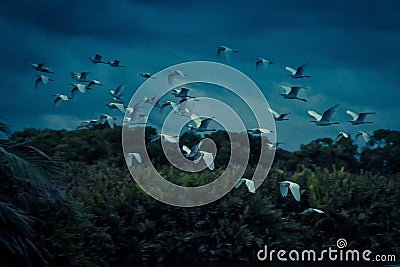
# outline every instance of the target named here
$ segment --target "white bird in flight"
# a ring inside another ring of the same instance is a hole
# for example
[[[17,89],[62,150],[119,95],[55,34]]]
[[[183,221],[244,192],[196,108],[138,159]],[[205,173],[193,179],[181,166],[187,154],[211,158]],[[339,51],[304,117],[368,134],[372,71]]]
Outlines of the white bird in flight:
[[[74,98],[75,95],[78,91],[82,93],[85,93],[86,91],[86,86],[84,84],[76,83],[72,83],[74,84],[69,84],[73,86],[73,88],[71,90],[71,94]],[[90,88],[89,89],[90,91]]]
[[[300,78],[308,78],[312,77],[308,75],[303,75],[304,70],[305,66],[309,63],[306,63],[298,67],[297,68],[296,70],[291,67],[287,66],[286,65],[286,70],[287,70],[292,73],[287,76],[289,76],[293,78],[291,79]]]
[[[148,73],[138,73],[138,76],[140,76],[147,79],[150,78],[155,78],[153,79],[157,78],[152,75],[153,74]]]
[[[101,55],[97,54],[94,55],[96,56],[90,57],[87,58],[93,63],[95,64],[102,63],[106,63],[103,61],[103,57]]]
[[[120,61],[119,60],[116,60],[112,61],[108,61],[104,63],[107,64],[111,67],[126,67],[122,65],[120,65]]]
[[[192,120],[195,124],[196,125],[189,124],[191,125],[188,125],[190,131],[201,132],[212,131],[216,131],[216,129],[208,129],[209,124],[213,119],[214,118],[209,118],[201,119],[198,115],[194,114],[192,114],[191,117],[191,122]]]
[[[104,86],[100,81],[96,80],[90,80],[86,86],[86,88],[90,90],[94,85],[103,86]]]
[[[356,140],[360,137],[362,137],[366,144],[367,142],[368,144],[369,138],[369,134],[366,133],[362,131],[359,131],[356,135]]]
[[[173,70],[175,71],[171,71],[168,75],[168,81],[169,85],[173,84],[175,80],[175,79],[180,78],[184,78],[188,76],[182,71],[180,70]]]
[[[326,126],[334,124],[340,124],[337,122],[330,122],[330,121],[332,117],[339,105],[336,105],[330,108],[325,111],[324,112],[322,116],[316,112],[312,110],[308,110],[308,114],[313,117],[316,119],[311,121],[312,122],[313,122],[318,126]]]
[[[370,112],[356,113],[350,110],[347,110],[346,113],[350,115],[353,119],[348,121],[353,125],[358,125],[363,124],[372,123],[374,122],[366,122],[365,120],[367,115],[372,114],[377,114],[374,112]]]
[[[161,141],[166,141],[172,143],[177,143],[178,141],[178,136],[173,136],[166,134],[158,134],[154,136],[151,140],[151,142],[155,141],[159,139],[163,140]]]
[[[88,78],[87,77],[89,73],[90,72],[71,72],[71,77],[74,81],[79,82],[88,82]]]
[[[280,86],[287,92],[278,94],[284,97],[282,98],[289,99],[295,99],[300,100],[304,102],[307,102],[307,100],[303,98],[299,98],[298,95],[300,89],[306,89],[305,87],[295,86]]]
[[[251,128],[253,129],[248,129],[247,132],[248,133],[252,135],[269,134],[273,132],[274,131],[264,128]]]
[[[302,215],[308,213],[316,212],[317,213],[323,214],[325,212],[319,209],[313,208],[307,208],[307,209],[301,212],[300,214]]]
[[[240,178],[236,183],[234,187],[236,188],[240,187],[243,183],[245,183],[247,187],[249,192],[254,193],[256,192],[255,186],[253,181],[249,179],[245,178]]]
[[[35,81],[35,88],[37,88],[38,87],[40,83],[46,84],[50,81],[53,81],[53,79],[49,78],[50,77],[44,75],[40,75],[36,74],[37,78],[38,77]]]
[[[226,46],[218,46],[217,49],[217,56],[219,57],[224,56],[227,61],[230,62],[232,59],[232,54],[235,53],[239,53],[238,51],[233,49]]]
[[[109,126],[109,127],[113,129],[115,127],[116,123],[115,124],[116,118],[113,117],[109,115],[105,114],[102,114],[99,116],[100,120],[104,121],[103,123],[107,122]]]
[[[185,145],[183,145],[182,150],[187,153],[183,155],[185,156],[185,157],[191,160],[195,163],[199,163],[202,158],[206,165],[210,170],[214,170],[215,166],[214,165],[214,157],[213,153],[201,150],[202,141],[199,142],[199,143],[195,145],[190,149]]]
[[[279,182],[280,186],[280,191],[283,197],[286,197],[288,193],[289,188],[291,192],[294,197],[297,201],[300,201],[300,186],[296,183],[289,181],[282,181],[284,182]]]
[[[259,70],[262,66],[266,71],[269,64],[270,65],[274,63],[270,61],[263,58],[257,58],[256,61],[256,69]]]
[[[130,152],[126,154],[125,159],[127,164],[129,168],[132,167],[133,163],[133,159],[135,159],[136,162],[140,164],[142,163],[142,158],[140,154],[138,153],[132,152]]]
[[[195,97],[189,96],[187,95],[190,89],[186,88],[181,88],[179,89],[172,89],[172,93],[171,94],[178,98],[193,98]]]
[[[350,137],[348,133],[340,131],[337,136],[337,137],[335,141],[336,142],[343,138],[348,138]]]
[[[95,120],[87,120],[80,122],[79,127],[78,125],[77,129],[84,128],[92,128],[98,124],[98,121],[94,119]]]
[[[44,67],[44,63],[40,63],[36,64],[37,63],[31,63],[31,67],[35,69],[37,71],[47,73],[54,74],[54,72],[50,69],[46,67]]]
[[[107,103],[106,106],[107,106],[111,109],[113,110],[117,109],[121,111],[123,113],[125,113],[126,109],[124,105],[125,104],[112,102],[111,103]]]
[[[125,86],[126,85],[123,84],[119,85],[115,90],[111,90],[109,91],[110,95],[114,98],[114,100],[124,101],[122,99],[122,90],[123,90]]]
[[[285,117],[291,113],[284,113],[280,114],[272,109],[270,108],[267,109],[272,113],[272,114],[274,118],[275,121],[278,121],[289,120]]]
[[[56,97],[53,103],[54,107],[60,106],[58,105],[63,101],[73,100],[73,98],[67,96],[62,94],[56,94],[53,96],[57,96]]]

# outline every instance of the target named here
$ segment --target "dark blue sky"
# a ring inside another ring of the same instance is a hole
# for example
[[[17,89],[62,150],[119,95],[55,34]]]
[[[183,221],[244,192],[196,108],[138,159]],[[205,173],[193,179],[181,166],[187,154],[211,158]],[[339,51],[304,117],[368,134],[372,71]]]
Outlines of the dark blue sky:
[[[144,80],[136,75],[140,72],[157,72],[166,67],[183,62],[197,60],[224,61],[216,56],[216,46],[227,45],[240,51],[230,64],[250,77],[262,90],[272,108],[280,112],[290,112],[289,121],[277,123],[278,140],[285,143],[284,148],[294,149],[316,138],[326,136],[334,138],[340,129],[354,135],[359,129],[370,133],[379,128],[400,130],[398,101],[400,94],[398,87],[398,71],[400,67],[400,36],[399,1],[233,1],[218,4],[214,1],[88,1],[75,2],[67,1],[4,1],[0,3],[1,42],[0,87],[0,115],[6,118],[5,122],[17,130],[30,127],[74,129],[81,120],[96,118],[100,113],[119,114],[110,111],[103,105],[109,100],[108,91],[122,83],[126,84],[124,94],[127,101]],[[53,93],[70,93],[70,71],[91,71],[90,78],[101,80],[105,86],[99,87],[69,103],[63,103],[56,111],[53,107]],[[312,124],[306,112],[308,108],[321,112],[335,104],[341,104],[334,118],[342,124],[322,128]],[[35,72],[29,65],[33,62],[44,62],[55,71],[53,82],[34,89]],[[307,85],[309,90],[300,93],[308,99],[307,103],[283,99],[278,94],[283,91],[280,85]],[[345,113],[348,108],[357,112],[372,111],[378,113],[369,118],[376,123],[366,126],[353,126],[348,123],[350,116]],[[297,66],[309,62],[306,70],[313,78],[305,80],[290,80],[284,66]],[[96,53],[102,54],[106,59],[120,59],[125,68],[112,68],[107,65],[94,65],[86,59]],[[255,71],[254,60],[258,57],[264,57],[274,62],[267,72]]]

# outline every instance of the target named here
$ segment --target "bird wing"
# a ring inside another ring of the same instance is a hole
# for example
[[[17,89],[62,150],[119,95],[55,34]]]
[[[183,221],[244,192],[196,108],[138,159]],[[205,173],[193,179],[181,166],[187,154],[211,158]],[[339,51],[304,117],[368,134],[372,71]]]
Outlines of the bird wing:
[[[200,128],[207,129],[207,128],[209,124],[212,119],[213,118],[208,118],[201,120],[201,123],[199,127]]]
[[[124,105],[120,103],[113,103],[114,106],[118,108],[121,112],[125,113],[126,110],[125,109]]]
[[[280,185],[280,191],[283,197],[286,197],[288,193],[288,188],[289,186],[287,185],[290,185],[286,182],[281,182]]]
[[[94,60],[101,61],[102,57],[101,55],[97,54],[96,54],[94,58]]]
[[[278,117],[278,119],[283,119],[288,115],[291,113],[283,113],[279,115],[281,116]]]
[[[219,46],[218,47],[217,52],[217,56],[221,56],[221,54],[225,51],[225,47]]]
[[[200,146],[201,148],[202,142],[201,140],[200,142],[195,145],[191,148],[190,153],[193,154],[199,151]]]
[[[292,86],[290,91],[288,95],[292,96],[297,97],[297,96],[299,92],[301,88],[302,90],[302,87],[296,86]]]
[[[290,187],[291,192],[296,200],[299,201],[300,201],[300,186],[296,183],[290,182],[289,189]]]
[[[295,75],[303,75],[303,73],[305,66],[309,63],[306,63],[302,65],[297,68],[296,71]]]
[[[371,114],[375,114],[375,112],[365,112],[363,113],[359,113],[357,120],[358,121],[364,121],[367,115]]]
[[[59,96],[57,96],[54,101],[53,104],[55,107],[59,106],[59,105],[61,101],[61,97]]]
[[[360,116],[358,114],[350,110],[347,110],[346,113],[350,115],[353,119],[354,121],[358,119],[357,118]]]
[[[288,66],[286,66],[285,69],[290,72],[294,75],[296,74],[296,70]]]
[[[203,156],[203,159],[207,166],[210,170],[214,170],[214,158],[213,153],[208,152],[204,151],[200,151]]]
[[[197,115],[196,114],[192,114],[191,116],[191,120],[195,122],[193,123],[195,123],[197,128],[199,128],[202,122],[201,118]]]
[[[115,125],[114,120],[114,118],[110,116],[107,116],[107,118],[106,116],[107,122],[111,129],[112,128],[113,129]]]
[[[241,186],[245,181],[246,180],[242,178],[240,179],[235,183],[234,187],[237,188]]]
[[[164,134],[161,136],[163,136],[165,140],[169,142],[174,143],[178,142],[177,138],[174,137],[169,135]]]
[[[309,115],[313,117],[318,121],[320,121],[322,118],[322,116],[316,112],[312,110],[309,110],[307,111]]]
[[[290,94],[288,93],[291,92],[292,88],[288,86],[281,86],[285,91],[286,94]]]
[[[191,152],[191,150],[185,145],[184,144],[182,148],[183,150],[184,151],[188,154],[192,153]]]
[[[324,112],[322,116],[321,120],[325,121],[329,121],[335,112],[339,105],[334,105],[334,106],[325,111]]]
[[[37,88],[42,81],[42,79],[40,75],[38,75],[38,77],[35,81],[35,88]]]
[[[268,111],[272,113],[275,118],[277,118],[281,115],[280,114],[273,110],[274,109],[268,108]]]
[[[142,158],[140,154],[138,153],[132,153],[135,158],[136,159],[138,163],[142,163]]]
[[[125,159],[128,166],[129,167],[133,166],[132,165],[133,153],[128,153],[127,155],[126,153]]]
[[[121,92],[123,89],[125,85],[123,84],[122,84],[118,86],[113,95],[115,95],[119,96],[121,93]]]
[[[245,182],[247,187],[249,191],[249,192],[254,193],[255,193],[255,186],[253,181],[248,179],[245,179]]]
[[[260,58],[258,59],[256,59],[256,69],[259,69],[263,64],[263,60]]]
[[[272,131],[268,129],[264,128],[259,128],[258,130],[262,133],[267,134],[271,133]]]

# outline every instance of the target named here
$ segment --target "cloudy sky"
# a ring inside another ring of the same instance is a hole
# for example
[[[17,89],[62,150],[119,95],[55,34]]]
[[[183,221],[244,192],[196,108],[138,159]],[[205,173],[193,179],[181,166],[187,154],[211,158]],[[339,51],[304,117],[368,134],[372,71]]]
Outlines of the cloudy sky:
[[[0,116],[4,117],[3,121],[16,130],[32,127],[40,128],[73,129],[83,120],[96,118],[101,113],[120,115],[104,106],[109,100],[108,91],[123,83],[125,87],[124,95],[127,101],[144,80],[136,74],[142,72],[155,73],[172,65],[195,60],[205,60],[226,63],[223,59],[216,57],[216,46],[226,45],[240,51],[229,64],[241,71],[252,79],[261,89],[272,108],[280,112],[290,112],[289,121],[276,123],[278,140],[285,143],[284,148],[292,150],[317,138],[326,136],[334,138],[340,129],[354,135],[359,129],[370,133],[379,128],[400,130],[400,123],[396,116],[400,111],[398,103],[400,95],[397,72],[400,68],[400,38],[399,1],[316,1],[231,1],[220,4],[208,0],[202,1],[122,1],[42,1],[1,1],[0,6],[0,32],[2,37],[0,53]],[[105,85],[85,94],[79,95],[76,100],[61,104],[57,110],[53,106],[53,94],[59,93],[70,94],[71,72],[90,71],[90,78],[99,80]],[[308,121],[307,108],[321,112],[336,104],[341,105],[332,120],[339,121],[339,126],[317,127]],[[35,72],[29,63],[44,63],[56,73],[50,76],[54,81],[34,89]],[[369,118],[375,124],[363,126],[352,126],[347,122],[351,117],[345,113],[348,108],[358,112],[372,111],[377,113]],[[310,87],[299,94],[309,102],[282,99],[278,94],[282,92],[281,85],[298,85]],[[284,66],[295,67],[307,62],[310,79],[291,80]],[[107,65],[95,65],[86,58],[98,53],[110,60],[119,59],[124,68],[112,68]],[[256,57],[264,57],[274,62],[267,71],[256,71],[254,62]]]

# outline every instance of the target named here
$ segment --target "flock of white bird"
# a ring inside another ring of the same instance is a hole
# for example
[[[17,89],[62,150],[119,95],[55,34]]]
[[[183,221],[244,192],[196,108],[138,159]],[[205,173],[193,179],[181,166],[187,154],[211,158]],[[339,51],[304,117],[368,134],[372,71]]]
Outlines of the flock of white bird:
[[[190,117],[192,123],[188,125],[188,130],[197,133],[217,131],[208,127],[213,118],[202,118],[195,114],[191,114],[190,108],[183,105],[190,99],[198,101],[195,97],[188,95],[191,89],[187,88],[172,89],[170,93],[180,101],[165,101],[161,103],[157,97],[145,98],[132,107],[126,107],[122,95],[124,84],[120,84],[116,89],[108,91],[113,100],[105,104],[109,109],[121,111],[124,115],[124,122],[129,127],[134,127],[138,124],[145,124],[150,119],[139,112],[143,104],[150,104],[163,110],[170,106],[173,112],[179,115]],[[56,94],[54,101],[55,108],[61,103],[75,99],[78,93],[85,93],[92,90],[94,86],[104,86],[99,80],[89,79],[89,72],[72,72],[71,77],[72,81],[71,97],[64,94]],[[214,154],[202,149],[202,140],[191,148],[182,145],[182,152],[186,158],[197,164],[202,160],[210,170],[214,170]],[[319,126],[326,126],[340,123],[331,120],[339,105],[334,105],[320,114],[313,110],[308,110],[307,113],[313,118],[312,122]],[[32,67],[36,72],[35,87],[54,81],[48,75],[55,73],[50,69],[45,67],[43,63],[38,64],[32,63]],[[113,129],[116,124],[116,118],[107,114],[100,114],[97,119],[82,121],[77,128],[92,128],[98,124],[107,124]],[[300,185],[291,181],[282,181],[280,185],[280,192],[284,198],[288,195],[289,189],[296,201],[300,201]],[[297,86],[281,86],[286,92],[278,94],[286,99],[307,102],[307,99],[298,96],[300,91],[308,87]],[[346,113],[353,119],[348,121],[354,126],[373,122],[365,120],[367,116],[376,113],[370,112],[357,113],[348,109]],[[113,68],[123,67],[119,60],[105,60],[102,55],[97,54],[88,58],[93,64],[106,64]],[[286,66],[286,70],[291,73],[287,75],[293,79],[312,78],[304,73],[307,63],[295,68]],[[133,151],[125,154],[125,159],[129,168],[133,168],[138,164],[142,164],[142,156],[138,153]],[[217,46],[217,56],[225,58],[227,62],[231,62],[233,54],[240,53],[236,50],[225,46]],[[243,177],[238,180],[234,187],[238,188],[244,183],[250,193],[256,193],[254,181]],[[275,63],[263,58],[257,58],[255,62],[256,70],[266,70]],[[165,134],[157,134],[150,141],[159,140],[177,144],[179,136],[172,136]],[[173,84],[174,79],[188,77],[182,70],[173,70],[167,77],[169,85]],[[275,121],[287,121],[289,113],[279,113],[269,107],[268,111],[272,114]],[[271,129],[259,128],[247,129],[250,135],[262,135],[271,133]],[[356,139],[361,137],[365,142],[369,142],[369,134],[359,131],[356,135]],[[336,138],[336,142],[343,138],[351,138],[348,133],[340,131]],[[138,76],[148,79],[158,78],[150,73],[139,73]],[[276,149],[281,142],[271,143],[267,142],[267,149]],[[312,212],[323,213],[323,211],[313,208],[309,208],[300,214]]]

